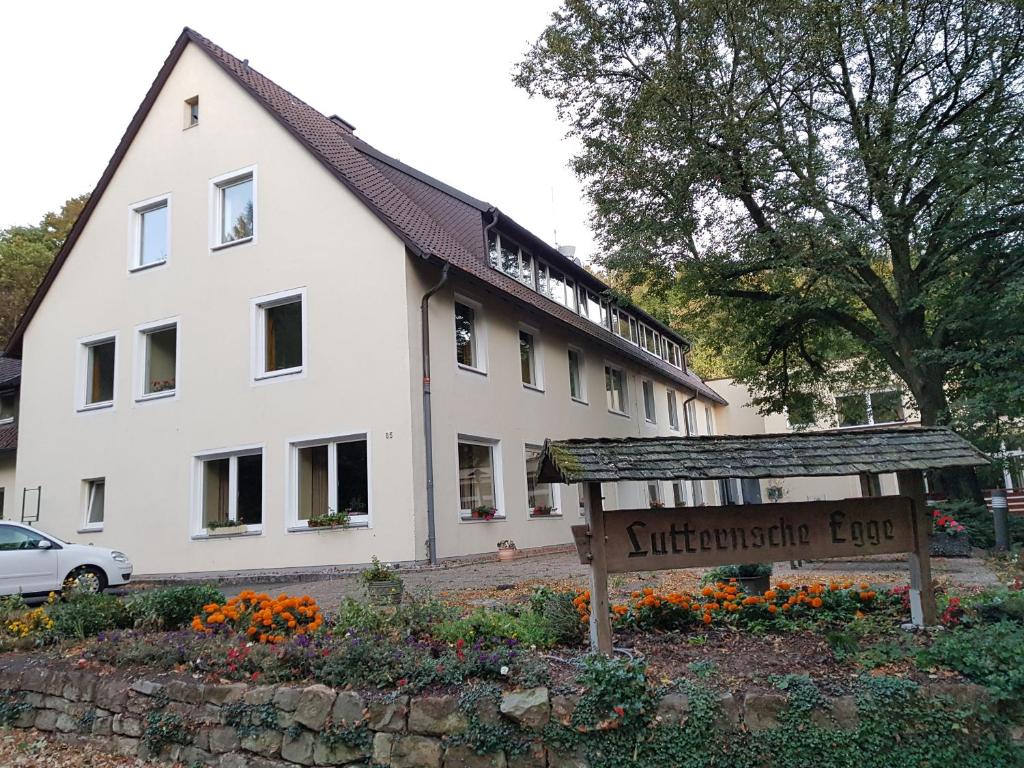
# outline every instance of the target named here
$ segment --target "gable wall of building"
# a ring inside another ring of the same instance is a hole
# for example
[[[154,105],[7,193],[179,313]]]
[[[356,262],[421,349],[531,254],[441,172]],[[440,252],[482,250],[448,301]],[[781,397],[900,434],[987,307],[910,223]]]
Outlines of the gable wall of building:
[[[59,536],[123,549],[134,559],[138,573],[164,573],[368,562],[372,553],[393,561],[414,558],[413,529],[408,519],[413,493],[406,271],[408,264],[402,243],[205,54],[188,45],[25,336],[18,487],[42,485],[41,527]],[[369,530],[287,533],[293,498],[290,441],[359,432],[369,433],[371,502]],[[196,539],[196,454],[242,446],[263,448],[263,533],[226,539]],[[305,290],[307,352],[302,374],[254,384],[252,299],[292,289]],[[256,165],[256,237],[252,242],[210,251],[211,178]],[[174,398],[136,402],[141,350],[137,326],[168,318],[178,318],[178,369]],[[166,265],[129,273],[131,205],[170,192],[171,251]],[[114,407],[80,413],[82,380],[80,339],[110,332],[118,340]],[[106,509],[102,531],[82,533],[87,478],[106,479]],[[185,100],[199,94],[200,124],[185,130]]]

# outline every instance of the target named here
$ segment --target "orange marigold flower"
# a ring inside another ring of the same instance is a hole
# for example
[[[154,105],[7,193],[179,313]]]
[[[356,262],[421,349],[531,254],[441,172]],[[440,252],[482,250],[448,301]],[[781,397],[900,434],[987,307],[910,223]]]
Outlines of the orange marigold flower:
[[[777,606],[773,604],[769,604],[767,607],[768,611],[772,614],[776,614],[778,609]]]
[[[815,608],[821,608],[823,604],[821,597],[816,597],[811,601],[811,605]]]
[[[777,583],[778,589],[785,590],[789,590],[791,587],[790,583],[783,581]]]
[[[764,594],[764,598],[768,600],[772,600],[777,597],[777,593],[773,590],[767,590]]]
[[[855,613],[855,619],[862,619],[865,617],[865,613],[861,610],[857,610]]]
[[[701,592],[702,596],[709,597],[714,594],[715,590],[709,586],[706,586]]]
[[[706,626],[712,622],[712,617],[710,613],[705,613],[703,616],[703,622]]]

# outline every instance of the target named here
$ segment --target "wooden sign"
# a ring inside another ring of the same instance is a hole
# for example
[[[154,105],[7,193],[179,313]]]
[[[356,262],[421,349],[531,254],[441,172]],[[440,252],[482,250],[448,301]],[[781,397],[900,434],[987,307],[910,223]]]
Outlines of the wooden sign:
[[[734,506],[604,511],[606,572],[613,573],[841,557],[910,552],[913,548],[912,501],[904,496]],[[591,563],[590,539],[585,525],[573,528],[582,564]]]

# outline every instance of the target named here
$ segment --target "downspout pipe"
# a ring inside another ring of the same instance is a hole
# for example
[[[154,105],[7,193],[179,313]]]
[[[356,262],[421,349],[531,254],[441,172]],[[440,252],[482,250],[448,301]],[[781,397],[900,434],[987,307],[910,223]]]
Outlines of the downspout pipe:
[[[447,284],[450,264],[445,260],[439,281],[422,296],[421,303],[422,365],[423,371],[422,388],[424,423],[425,459],[427,502],[427,544],[429,563],[436,566],[437,560],[436,525],[435,514],[433,453],[430,360],[429,299]]]

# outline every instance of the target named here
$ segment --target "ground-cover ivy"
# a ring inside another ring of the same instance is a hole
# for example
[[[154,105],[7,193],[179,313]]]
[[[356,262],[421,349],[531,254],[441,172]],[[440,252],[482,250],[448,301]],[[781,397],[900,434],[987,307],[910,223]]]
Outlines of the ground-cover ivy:
[[[1021,712],[1024,699],[1024,629],[1018,622],[1002,621],[998,624],[958,628],[938,636],[931,647],[919,653],[919,663],[926,666],[939,666],[956,670],[969,679],[986,687],[999,699]]]
[[[182,718],[179,714],[171,712],[151,712],[147,717],[142,739],[152,755],[157,755],[166,746],[173,744],[187,745],[191,743],[193,727]]]

